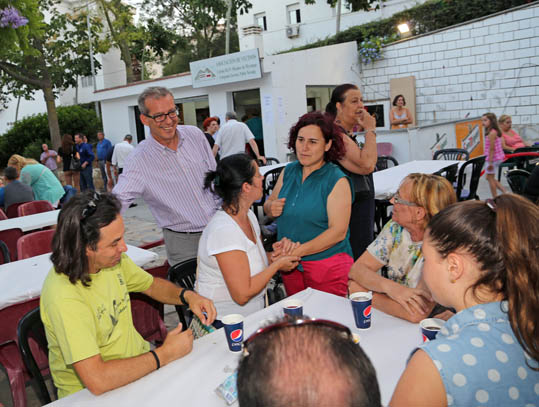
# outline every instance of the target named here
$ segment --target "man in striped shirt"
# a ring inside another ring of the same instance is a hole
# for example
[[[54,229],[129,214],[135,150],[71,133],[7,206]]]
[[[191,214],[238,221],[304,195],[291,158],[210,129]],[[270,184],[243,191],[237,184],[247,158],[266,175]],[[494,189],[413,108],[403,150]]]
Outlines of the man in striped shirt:
[[[207,190],[203,189],[205,173],[216,168],[216,163],[205,137],[201,130],[194,126],[178,125],[177,109],[171,92],[163,87],[151,87],[144,90],[138,100],[141,122],[150,128],[150,136],[136,147],[125,164],[124,170],[112,192],[121,200],[124,211],[136,197],[142,197],[148,205],[157,223],[163,230],[168,261],[172,265],[197,256],[198,244],[202,231],[221,203]]]

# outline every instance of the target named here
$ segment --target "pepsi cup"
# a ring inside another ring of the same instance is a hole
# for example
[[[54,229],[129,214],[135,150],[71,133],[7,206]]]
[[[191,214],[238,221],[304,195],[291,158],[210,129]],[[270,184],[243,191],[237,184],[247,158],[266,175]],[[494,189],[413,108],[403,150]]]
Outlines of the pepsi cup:
[[[371,324],[372,293],[373,292],[357,292],[350,295],[349,297],[351,301],[356,327],[360,329],[366,329],[370,328]]]
[[[445,323],[445,321],[441,319],[435,318],[428,318],[421,321],[420,325],[423,341],[423,342],[427,342],[431,340],[434,340],[437,334]]]
[[[243,337],[243,316],[239,314],[231,314],[224,316],[221,320],[224,326],[224,329],[228,345],[230,350],[234,352],[241,351],[242,347]]]
[[[303,303],[301,300],[295,299],[291,299],[283,301],[283,310],[284,314],[290,316],[295,317],[299,317],[303,316]]]

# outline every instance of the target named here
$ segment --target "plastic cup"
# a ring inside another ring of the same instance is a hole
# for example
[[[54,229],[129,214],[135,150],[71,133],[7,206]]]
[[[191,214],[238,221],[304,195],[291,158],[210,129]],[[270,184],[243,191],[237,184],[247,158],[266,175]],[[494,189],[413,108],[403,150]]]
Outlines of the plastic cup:
[[[423,319],[420,323],[421,332],[422,334],[423,342],[427,342],[431,340],[434,340],[437,334],[441,329],[445,323],[445,321],[441,319],[435,318],[429,318]]]
[[[372,293],[373,292],[356,292],[349,296],[353,310],[356,327],[360,329],[366,329],[370,328],[371,324]]]
[[[303,303],[301,300],[295,299],[291,299],[283,301],[283,310],[284,314],[293,317],[299,317],[303,316]]]
[[[236,352],[241,351],[242,347],[243,337],[243,316],[239,314],[231,314],[224,316],[221,320],[224,326],[224,330],[229,348],[231,351]]]

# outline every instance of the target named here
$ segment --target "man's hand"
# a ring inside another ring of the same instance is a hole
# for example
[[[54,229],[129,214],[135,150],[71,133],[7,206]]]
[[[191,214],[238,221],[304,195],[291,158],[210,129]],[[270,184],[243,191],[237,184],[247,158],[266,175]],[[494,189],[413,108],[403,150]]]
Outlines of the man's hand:
[[[168,333],[162,346],[155,350],[159,358],[162,365],[163,366],[190,353],[192,349],[194,337],[191,329],[187,329],[182,332],[182,325],[180,322],[177,327]]]
[[[265,157],[263,156],[259,156],[258,159],[259,160],[264,164],[262,165],[266,165],[267,162]]]
[[[281,198],[276,200],[270,201],[269,210],[269,215],[273,218],[275,218],[281,215],[284,209],[286,198]]]
[[[212,301],[205,297],[201,296],[195,292],[190,290],[185,292],[184,297],[188,303],[189,307],[193,313],[197,316],[204,325],[211,325],[215,319],[217,314],[215,307]]]
[[[83,162],[81,165],[81,168],[86,168],[86,167],[88,163],[87,162]]]

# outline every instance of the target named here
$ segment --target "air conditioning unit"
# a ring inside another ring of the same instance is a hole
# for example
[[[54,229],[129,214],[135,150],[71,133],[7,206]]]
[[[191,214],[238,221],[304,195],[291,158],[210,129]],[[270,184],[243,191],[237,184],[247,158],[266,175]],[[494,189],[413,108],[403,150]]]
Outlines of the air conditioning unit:
[[[286,34],[288,38],[291,38],[299,36],[299,25],[291,25],[286,27]]]

